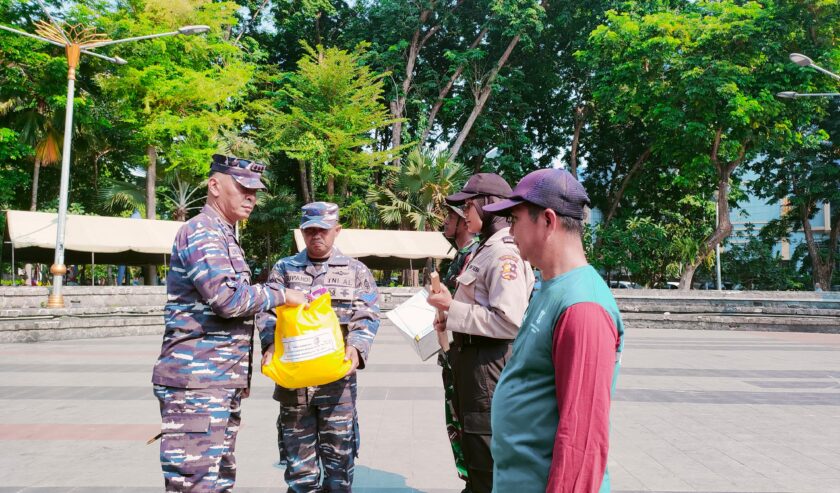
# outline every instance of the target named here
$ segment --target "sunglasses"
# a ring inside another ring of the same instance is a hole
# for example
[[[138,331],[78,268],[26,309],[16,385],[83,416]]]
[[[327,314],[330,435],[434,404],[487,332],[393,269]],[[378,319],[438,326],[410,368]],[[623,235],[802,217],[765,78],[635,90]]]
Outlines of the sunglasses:
[[[214,153],[213,158],[214,163],[232,167],[237,167],[252,171],[253,172],[261,173],[266,169],[265,165],[252,161],[231,156],[230,157]]]

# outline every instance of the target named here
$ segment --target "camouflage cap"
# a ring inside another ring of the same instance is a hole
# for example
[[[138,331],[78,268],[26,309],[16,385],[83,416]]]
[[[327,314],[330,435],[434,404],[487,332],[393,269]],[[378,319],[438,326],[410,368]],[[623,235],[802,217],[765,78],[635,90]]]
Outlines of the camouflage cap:
[[[336,204],[327,202],[313,202],[307,204],[302,207],[302,216],[300,229],[315,228],[330,229],[338,225],[338,215],[339,209]]]
[[[242,186],[249,189],[265,189],[266,187],[261,180],[262,173],[265,169],[265,165],[247,160],[238,158],[234,156],[226,156],[214,153],[210,173],[217,172],[230,175]]]

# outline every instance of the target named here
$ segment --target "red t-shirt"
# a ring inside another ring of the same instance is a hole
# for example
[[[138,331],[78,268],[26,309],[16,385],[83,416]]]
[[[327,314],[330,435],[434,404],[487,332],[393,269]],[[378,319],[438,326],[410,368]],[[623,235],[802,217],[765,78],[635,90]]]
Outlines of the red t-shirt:
[[[610,393],[619,339],[612,317],[596,302],[574,304],[565,310],[556,323],[553,339],[552,358],[555,370],[555,381],[559,419],[546,491],[551,493],[564,492],[597,492],[605,474],[609,442],[609,425]]]

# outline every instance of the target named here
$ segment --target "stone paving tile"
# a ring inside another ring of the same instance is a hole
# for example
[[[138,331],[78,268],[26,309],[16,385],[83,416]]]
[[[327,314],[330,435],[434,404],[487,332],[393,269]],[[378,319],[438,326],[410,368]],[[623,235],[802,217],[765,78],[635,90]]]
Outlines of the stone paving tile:
[[[148,364],[54,364],[49,365],[28,363],[18,363],[16,364],[0,364],[0,372],[31,373],[98,373],[102,372],[113,373],[142,373],[148,377],[151,370],[152,365]],[[379,373],[440,372],[440,367],[434,363],[425,364],[370,364],[365,368],[364,373]]]
[[[822,370],[744,370],[700,368],[659,368],[625,367],[621,369],[621,375],[664,376],[714,377],[733,378],[786,378],[790,379],[797,378],[809,379],[814,378],[840,378],[840,371]]]
[[[743,345],[718,345],[696,344],[691,346],[672,344],[632,344],[628,343],[626,346],[629,350],[636,349],[656,350],[679,351],[695,351],[699,350],[718,351],[726,351],[765,352],[769,351],[824,352],[839,352],[840,348],[815,346],[800,346],[796,345],[786,346],[765,346]]]
[[[811,493],[840,490],[840,410],[840,359],[840,336],[820,334],[639,330],[628,332],[627,350],[613,407],[610,466],[615,493],[647,492],[652,493]],[[156,448],[135,440],[77,439],[82,432],[123,424],[126,435],[158,426],[157,405],[146,382],[161,340],[153,335],[132,337],[0,346],[0,397],[4,405],[0,425],[18,426],[17,435],[33,430],[65,430],[66,439],[0,440],[0,493],[113,492],[142,493],[162,490]],[[362,444],[354,491],[372,493],[455,493],[460,491],[443,427],[439,369],[433,361],[420,362],[393,327],[384,324],[373,350],[369,367],[361,375],[359,408]],[[243,404],[243,423],[237,448],[240,470],[236,492],[282,492],[282,471],[272,466],[278,453],[272,436],[278,405],[270,399],[271,381],[255,375],[253,396]],[[71,457],[85,457],[83,462],[67,460]]]
[[[747,381],[748,384],[758,387],[768,389],[827,389],[840,388],[840,383],[833,381]]]

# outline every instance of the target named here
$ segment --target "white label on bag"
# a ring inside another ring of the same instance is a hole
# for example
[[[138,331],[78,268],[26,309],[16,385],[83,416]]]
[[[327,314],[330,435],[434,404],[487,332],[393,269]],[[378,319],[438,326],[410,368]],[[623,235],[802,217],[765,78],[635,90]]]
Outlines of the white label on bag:
[[[284,338],[282,340],[284,354],[279,360],[285,362],[301,362],[311,360],[331,353],[337,350],[337,346],[332,329],[327,328],[314,331],[310,331],[302,335]]]

